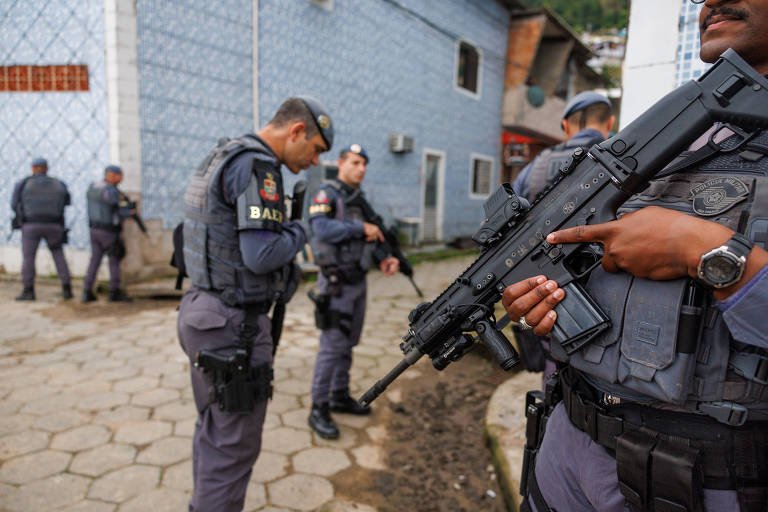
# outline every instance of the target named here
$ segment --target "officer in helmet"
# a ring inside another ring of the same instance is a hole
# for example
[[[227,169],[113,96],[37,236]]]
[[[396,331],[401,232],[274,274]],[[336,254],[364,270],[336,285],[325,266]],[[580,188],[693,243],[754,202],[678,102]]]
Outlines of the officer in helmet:
[[[48,162],[42,158],[36,158],[31,162],[32,174],[16,183],[12,196],[11,207],[15,214],[14,229],[20,226],[22,234],[22,276],[23,292],[15,298],[20,301],[32,301],[36,299],[34,286],[35,276],[35,258],[40,241],[45,240],[53,258],[62,287],[62,299],[72,299],[71,277],[63,251],[63,246],[66,242],[66,232],[64,214],[65,207],[70,205],[70,195],[65,184],[61,181],[48,175]]]
[[[97,300],[93,287],[102,258],[106,254],[108,258],[110,280],[109,285],[109,302],[128,302],[132,300],[121,288],[121,274],[120,263],[125,255],[125,246],[121,236],[123,221],[136,212],[128,203],[118,188],[123,179],[123,170],[118,165],[109,165],[105,167],[103,180],[91,184],[87,192],[87,207],[89,220],[91,247],[91,255],[84,281],[82,303],[89,303]]]
[[[371,408],[361,405],[350,396],[349,386],[353,347],[358,344],[363,326],[366,304],[366,273],[373,262],[389,277],[399,270],[399,263],[382,244],[384,236],[379,227],[371,222],[375,213],[367,202],[360,187],[365,175],[369,158],[361,145],[353,144],[340,150],[337,178],[325,182],[315,194],[309,208],[313,253],[320,268],[317,288],[319,293],[313,296],[317,307],[316,320],[321,331],[320,346],[316,361],[312,385],[312,407],[308,423],[321,438],[334,439],[339,438],[339,431],[329,412],[368,415]]]
[[[629,198],[617,211],[618,219],[607,223],[582,225],[548,234],[550,245],[599,242],[605,247],[601,267],[593,271],[584,287],[611,318],[611,327],[584,348],[567,357],[558,343],[552,342],[551,352],[561,366],[549,389],[546,409],[529,402],[526,414],[545,427],[528,472],[525,510],[592,511],[765,512],[768,500],[768,252],[765,245],[768,204],[768,130],[744,133],[717,122],[648,185],[647,189]],[[768,0],[703,0],[699,18],[702,61],[713,62],[730,47],[761,75],[768,76]],[[548,334],[559,319],[554,307],[566,297],[558,283],[541,274],[506,287],[501,300],[510,317],[540,336]],[[764,92],[768,84],[752,84]]]
[[[318,163],[320,154],[331,149],[335,129],[327,111],[317,99],[306,96],[285,99],[270,122],[256,133],[230,140],[222,139],[194,173],[185,194],[184,261],[192,286],[182,299],[178,319],[178,334],[182,348],[189,357],[193,392],[198,413],[193,439],[193,489],[190,511],[242,511],[251,469],[260,452],[262,428],[271,391],[273,350],[272,327],[268,313],[275,302],[286,302],[295,291],[299,275],[292,260],[308,239],[300,223],[286,220],[281,165],[295,174]]]
[[[615,122],[610,101],[603,95],[594,91],[584,91],[572,97],[565,106],[561,121],[561,127],[566,137],[565,141],[543,151],[521,171],[512,186],[517,194],[532,202],[542,190],[553,182],[561,166],[571,155],[576,148],[588,149],[593,145],[601,142],[607,138]],[[513,330],[526,366],[529,371],[543,371],[544,382],[554,371],[555,365],[551,358],[548,358],[539,338],[513,325]]]

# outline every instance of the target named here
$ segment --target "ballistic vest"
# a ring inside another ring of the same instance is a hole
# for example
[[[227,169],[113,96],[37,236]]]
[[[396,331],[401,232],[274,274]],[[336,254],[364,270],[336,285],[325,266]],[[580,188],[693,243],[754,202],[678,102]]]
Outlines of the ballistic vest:
[[[597,136],[591,129],[583,134],[579,133],[569,140],[546,149],[541,152],[532,163],[533,167],[526,178],[527,189],[526,198],[531,201],[543,190],[548,186],[553,183],[562,165],[573,153],[576,148],[581,147],[588,149],[593,145],[599,143],[605,139],[601,136]]]
[[[312,233],[310,242],[316,262],[324,271],[331,267],[338,269],[347,282],[356,282],[363,278],[370,266],[370,255],[366,249],[368,245],[363,237],[350,238],[338,243],[329,243],[321,240],[316,234]],[[323,184],[315,197],[322,193],[326,195],[329,203],[334,203],[334,219],[364,222],[365,218],[362,210],[359,206],[348,204],[359,194],[363,194],[362,189],[351,189],[338,180],[329,180]]]
[[[293,279],[290,264],[268,274],[255,274],[244,265],[238,238],[238,203],[234,205],[226,202],[222,185],[222,174],[235,157],[245,152],[251,152],[254,158],[267,163],[274,168],[269,174],[269,183],[265,183],[266,178],[254,168],[249,184],[245,191],[251,210],[261,212],[268,210],[273,213],[268,216],[259,215],[258,219],[248,223],[249,227],[280,232],[285,214],[283,187],[279,161],[263,141],[252,134],[235,139],[222,139],[196,170],[188,186],[184,197],[185,217],[183,232],[184,242],[184,260],[187,272],[194,286],[218,294],[223,302],[231,306],[285,300]]]
[[[668,281],[654,281],[634,277],[624,272],[608,273],[599,268],[592,272],[586,288],[611,319],[612,326],[594,342],[568,358],[557,343],[553,343],[553,356],[578,370],[600,391],[633,402],[706,414],[731,425],[750,419],[768,419],[768,351],[733,339],[710,292],[688,278]],[[730,152],[738,142],[738,137],[730,137],[721,144],[724,149],[690,169],[652,181],[646,190],[630,198],[617,212],[618,216],[652,205],[659,206],[720,223],[747,236],[765,249],[768,236],[768,131],[762,131],[748,144]],[[684,153],[677,161],[689,156]]]
[[[102,194],[108,187],[117,188],[105,181],[91,183],[86,195],[87,201],[87,208],[90,227],[114,230],[120,229],[121,224],[121,219],[117,214],[118,206],[105,201]]]
[[[64,210],[69,198],[69,194],[64,184],[59,180],[43,174],[38,174],[25,178],[20,196],[21,218],[22,223],[64,223]]]

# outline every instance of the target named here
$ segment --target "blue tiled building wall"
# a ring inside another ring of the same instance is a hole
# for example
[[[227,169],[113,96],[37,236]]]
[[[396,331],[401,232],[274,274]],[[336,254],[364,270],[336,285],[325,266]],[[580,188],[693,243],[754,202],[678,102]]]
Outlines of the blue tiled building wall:
[[[42,156],[48,160],[50,175],[60,178],[68,185],[73,204],[65,210],[66,222],[70,229],[70,245],[79,248],[89,247],[85,194],[89,183],[100,176],[109,154],[108,148],[104,46],[104,3],[100,1],[50,1],[36,0],[23,2],[0,1],[0,64],[5,65],[43,65],[86,64],[89,71],[89,92],[0,92],[0,191],[1,205],[0,239],[4,242],[10,231],[10,200],[15,182],[29,174],[31,158]],[[18,244],[19,236],[17,231],[11,240]]]
[[[138,61],[142,159],[142,183],[143,215],[147,218],[161,218],[168,228],[183,218],[183,194],[190,174],[221,136],[236,136],[253,131],[253,53],[252,0],[192,0],[181,3],[161,0],[137,0]]]
[[[443,238],[447,240],[474,232],[482,219],[482,199],[469,198],[471,152],[494,158],[492,189],[498,181],[500,146],[500,122],[509,13],[495,1],[443,0],[333,0],[330,11],[308,0],[259,0],[259,102],[260,124],[266,123],[284,98],[304,92],[320,98],[332,114],[336,129],[336,148],[324,158],[335,159],[339,147],[355,141],[365,146],[371,158],[364,188],[375,207],[388,219],[421,216],[421,195],[420,172],[425,147],[446,152],[443,200]],[[460,37],[480,48],[483,54],[481,88],[478,100],[455,90],[456,48]],[[414,137],[414,152],[396,155],[388,151],[388,133],[401,132]]]

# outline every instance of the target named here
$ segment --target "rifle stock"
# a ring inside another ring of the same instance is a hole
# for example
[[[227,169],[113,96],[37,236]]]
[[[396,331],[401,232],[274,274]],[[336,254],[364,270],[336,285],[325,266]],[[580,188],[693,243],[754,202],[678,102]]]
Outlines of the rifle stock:
[[[615,136],[585,151],[579,147],[563,166],[556,181],[530,205],[518,198],[507,182],[485,203],[486,220],[472,239],[482,245],[482,254],[433,301],[419,305],[409,315],[409,329],[400,345],[405,358],[361,397],[361,404],[370,404],[399,375],[426,354],[438,370],[461,358],[478,339],[467,333],[476,332],[504,369],[509,369],[520,360],[512,346],[494,324],[493,307],[507,286],[537,274],[544,274],[565,289],[567,298],[556,307],[558,318],[552,337],[568,355],[583,347],[610,326],[610,320],[576,281],[597,265],[599,260],[586,270],[575,271],[574,262],[586,244],[550,244],[544,239],[551,232],[578,225],[603,223],[615,219],[615,212],[630,196],[643,190],[657,173],[716,121],[731,123],[737,131],[768,128],[768,81],[729,48],[705,74],[671,92]]]

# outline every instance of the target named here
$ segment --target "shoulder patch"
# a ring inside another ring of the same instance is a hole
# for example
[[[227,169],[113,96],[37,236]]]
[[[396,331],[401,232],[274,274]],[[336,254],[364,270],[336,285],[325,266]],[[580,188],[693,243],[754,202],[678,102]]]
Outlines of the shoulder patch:
[[[260,196],[266,201],[271,202],[277,202],[280,198],[277,188],[277,183],[274,176],[271,172],[266,172],[261,184],[259,192]]]
[[[745,200],[749,195],[749,189],[741,180],[731,177],[722,177],[709,180],[692,188],[690,192],[694,212],[702,216],[709,217],[718,215],[728,210],[737,204]]]
[[[313,200],[313,203],[318,204],[328,204],[330,200],[325,190],[321,188],[316,194]]]

